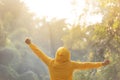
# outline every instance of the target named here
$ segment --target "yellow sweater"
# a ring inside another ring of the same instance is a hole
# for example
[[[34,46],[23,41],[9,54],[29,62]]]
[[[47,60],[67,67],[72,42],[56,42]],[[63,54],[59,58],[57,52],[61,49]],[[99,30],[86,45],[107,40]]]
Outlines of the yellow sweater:
[[[102,62],[79,62],[71,61],[70,58],[70,53],[66,48],[62,47],[59,48],[56,53],[55,59],[53,59],[49,57],[45,54],[39,49],[38,48],[38,47],[31,43],[29,46],[30,46],[30,47],[37,56],[48,66],[48,68],[50,75],[50,80],[72,80],[72,75],[74,70],[78,69],[81,70],[88,69],[97,68],[102,66]]]

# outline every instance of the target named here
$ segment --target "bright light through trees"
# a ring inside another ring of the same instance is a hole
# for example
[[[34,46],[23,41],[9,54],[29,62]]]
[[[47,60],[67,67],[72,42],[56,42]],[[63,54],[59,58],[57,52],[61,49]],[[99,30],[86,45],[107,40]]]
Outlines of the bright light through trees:
[[[27,5],[30,11],[35,13],[36,15],[37,16],[41,18],[44,17],[51,19],[54,18],[60,19],[65,18],[67,23],[72,25],[75,24],[82,23],[80,24],[85,23],[88,25],[98,23],[100,23],[102,19],[102,14],[98,14],[92,15],[94,14],[88,13],[88,15],[84,17],[83,16],[83,20],[80,20],[82,22],[79,22],[79,17],[82,14],[84,14],[84,8],[89,8],[89,12],[92,12],[94,9],[91,9],[91,7],[87,5],[88,4],[84,1],[86,0],[24,0],[24,1]],[[94,4],[93,6],[95,7]]]

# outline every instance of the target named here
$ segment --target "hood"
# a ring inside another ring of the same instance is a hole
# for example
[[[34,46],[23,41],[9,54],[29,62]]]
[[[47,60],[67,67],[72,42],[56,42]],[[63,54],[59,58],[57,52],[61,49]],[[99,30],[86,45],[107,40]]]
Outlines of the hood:
[[[59,47],[61,48],[58,48],[57,52],[56,50],[55,60],[60,63],[62,63],[70,61],[70,53],[68,49],[64,47]]]

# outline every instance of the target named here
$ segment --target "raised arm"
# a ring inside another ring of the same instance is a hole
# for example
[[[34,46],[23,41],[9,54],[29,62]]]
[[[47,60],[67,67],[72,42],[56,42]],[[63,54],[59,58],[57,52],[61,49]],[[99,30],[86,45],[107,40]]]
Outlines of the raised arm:
[[[108,65],[109,64],[109,60],[105,60],[104,62],[72,62],[73,68],[74,69],[82,69],[80,70],[89,69],[97,68]]]
[[[34,44],[32,43],[30,39],[26,39],[25,42],[25,43],[29,45],[29,46],[32,50],[44,63],[48,65],[49,63],[52,59],[49,57],[43,52]]]

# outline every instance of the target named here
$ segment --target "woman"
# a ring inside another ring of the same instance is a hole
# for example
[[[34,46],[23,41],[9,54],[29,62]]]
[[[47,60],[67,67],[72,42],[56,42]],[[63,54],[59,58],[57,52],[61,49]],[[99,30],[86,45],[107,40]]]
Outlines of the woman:
[[[30,39],[26,39],[25,41],[37,56],[47,65],[50,75],[50,80],[72,80],[72,77],[74,70],[79,69],[79,70],[83,70],[97,68],[108,65],[109,64],[109,60],[105,60],[104,62],[77,62],[70,60],[70,53],[68,49],[64,47],[60,47],[56,52],[55,58],[52,58],[48,56],[43,52],[39,49],[38,48],[36,45],[32,43]]]

